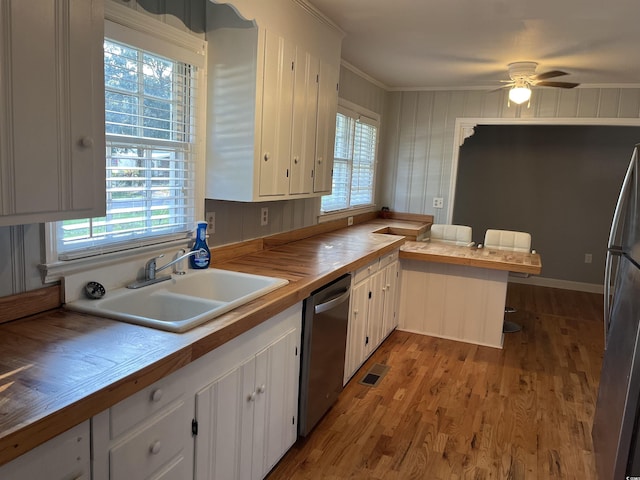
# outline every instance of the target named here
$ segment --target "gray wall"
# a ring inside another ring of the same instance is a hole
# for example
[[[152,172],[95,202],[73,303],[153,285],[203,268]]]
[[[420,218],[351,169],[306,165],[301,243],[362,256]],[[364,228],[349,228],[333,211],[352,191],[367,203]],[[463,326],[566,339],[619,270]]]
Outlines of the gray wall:
[[[460,149],[453,222],[472,226],[474,242],[483,243],[484,232],[489,228],[526,231],[532,234],[532,246],[543,256],[543,277],[570,281],[601,284],[603,279],[606,243],[617,196],[634,146],[640,139],[640,127],[560,126],[478,126]],[[584,257],[587,252],[593,254],[593,263],[585,264]]]

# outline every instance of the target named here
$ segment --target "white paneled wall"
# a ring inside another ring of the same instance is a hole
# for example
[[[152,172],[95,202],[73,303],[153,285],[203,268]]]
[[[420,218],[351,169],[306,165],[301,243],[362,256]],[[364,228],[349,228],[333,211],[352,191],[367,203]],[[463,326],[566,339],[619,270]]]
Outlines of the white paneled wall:
[[[536,89],[533,93],[530,106],[507,106],[507,90],[488,93],[480,90],[466,91],[419,91],[389,92],[385,109],[385,126],[381,154],[381,185],[378,196],[383,205],[387,205],[397,211],[434,215],[436,223],[445,223],[451,194],[450,190],[456,118],[512,118],[516,124],[519,119],[542,118],[640,118],[640,89],[579,88],[572,90],[550,89]],[[434,197],[444,197],[444,208],[435,210],[432,206]]]

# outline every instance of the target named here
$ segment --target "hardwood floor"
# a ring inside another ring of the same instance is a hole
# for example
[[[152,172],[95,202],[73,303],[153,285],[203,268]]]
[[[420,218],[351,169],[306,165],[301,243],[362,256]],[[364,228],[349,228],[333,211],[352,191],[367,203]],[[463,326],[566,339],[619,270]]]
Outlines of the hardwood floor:
[[[395,331],[372,356],[348,384],[338,401],[307,439],[296,444],[273,470],[268,479],[443,479],[596,479],[590,434],[603,351],[602,316],[602,295],[515,284],[509,284],[507,304],[519,309],[511,318],[523,326],[523,331],[506,335],[503,350]],[[374,362],[392,366],[377,388],[356,383]]]

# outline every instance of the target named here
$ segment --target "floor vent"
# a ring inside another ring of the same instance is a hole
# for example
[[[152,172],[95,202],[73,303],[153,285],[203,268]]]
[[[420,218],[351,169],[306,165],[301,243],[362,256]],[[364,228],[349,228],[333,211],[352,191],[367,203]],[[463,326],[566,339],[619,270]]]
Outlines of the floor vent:
[[[391,366],[380,364],[374,364],[359,382],[360,384],[373,387],[377,386],[389,370]]]

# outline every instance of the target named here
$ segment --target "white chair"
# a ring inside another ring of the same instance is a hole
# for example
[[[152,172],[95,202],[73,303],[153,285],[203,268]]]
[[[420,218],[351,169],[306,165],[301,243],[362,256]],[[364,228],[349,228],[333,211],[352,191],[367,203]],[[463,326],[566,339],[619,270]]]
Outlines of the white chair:
[[[485,248],[493,248],[499,250],[503,250],[519,252],[531,252],[531,234],[524,232],[502,230],[488,229],[485,234],[484,245]],[[516,332],[521,330],[521,326],[514,322],[504,320],[503,325],[503,332],[508,333]],[[514,313],[516,308],[505,306],[505,313]],[[514,275],[522,276],[521,274],[512,273],[509,275]],[[524,273],[523,276],[528,276]]]
[[[434,243],[442,243],[461,246],[471,246],[475,244],[472,241],[472,228],[468,226],[447,224],[432,224],[430,231],[430,241]]]

